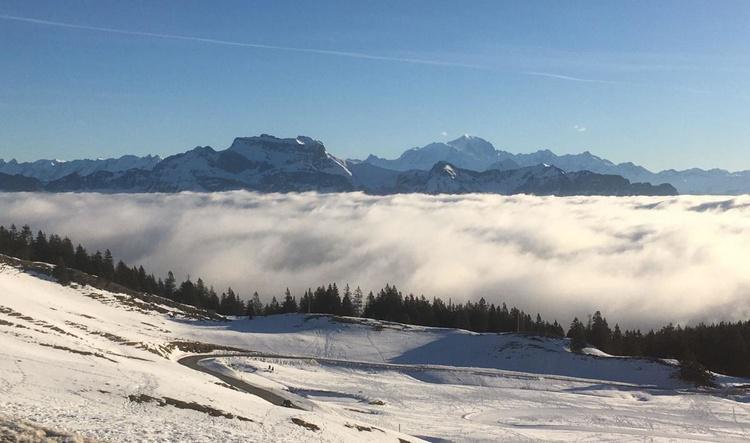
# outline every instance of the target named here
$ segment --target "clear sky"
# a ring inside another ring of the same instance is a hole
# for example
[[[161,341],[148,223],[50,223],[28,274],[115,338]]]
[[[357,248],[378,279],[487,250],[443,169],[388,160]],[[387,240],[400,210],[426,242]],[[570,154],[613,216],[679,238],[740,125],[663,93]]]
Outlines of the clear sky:
[[[750,2],[742,0],[676,1],[452,1],[432,0],[326,1],[52,1],[0,0],[0,159],[108,157],[129,153],[170,155],[202,144],[223,150],[235,137],[269,133],[280,136],[308,135],[323,141],[331,152],[341,157],[360,158],[370,153],[392,158],[407,148],[468,133],[486,138],[499,148],[521,153],[547,147],[560,154],[588,150],[614,161],[633,161],[654,169],[700,166],[750,170]]]

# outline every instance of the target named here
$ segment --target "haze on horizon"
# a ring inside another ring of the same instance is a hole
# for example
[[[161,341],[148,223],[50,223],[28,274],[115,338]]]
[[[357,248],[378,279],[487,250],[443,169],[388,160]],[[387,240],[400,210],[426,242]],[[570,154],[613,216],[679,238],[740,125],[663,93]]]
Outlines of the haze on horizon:
[[[284,137],[304,134],[324,141],[329,151],[341,157],[363,158],[372,153],[392,159],[408,148],[469,133],[489,140],[499,149],[522,153],[548,148],[559,154],[589,151],[615,162],[632,161],[653,170],[720,167],[731,170],[749,169],[750,111],[750,3],[739,1],[596,2],[473,2],[469,5],[445,1],[379,2],[375,4],[329,1],[301,4],[289,1],[221,2],[154,3],[11,1],[0,4],[0,45],[5,63],[0,71],[0,158],[21,160],[117,157],[126,154],[175,154],[200,144],[225,149],[234,137],[268,133]]]

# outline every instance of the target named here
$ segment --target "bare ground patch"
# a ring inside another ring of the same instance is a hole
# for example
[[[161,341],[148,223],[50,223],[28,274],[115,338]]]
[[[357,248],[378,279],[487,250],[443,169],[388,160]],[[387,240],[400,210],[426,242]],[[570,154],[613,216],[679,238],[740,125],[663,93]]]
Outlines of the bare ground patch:
[[[116,360],[111,359],[100,353],[80,350],[75,349],[64,346],[57,345],[45,343],[38,343],[40,346],[52,348],[54,349],[66,351],[72,353],[87,356],[92,356],[100,358],[107,360],[111,362],[118,363]]]
[[[295,424],[311,431],[315,432],[320,430],[320,427],[312,423],[307,422],[299,418],[292,418],[291,421]]]
[[[254,422],[254,420],[217,409],[210,406],[204,405],[194,402],[188,402],[168,397],[157,398],[144,394],[128,395],[129,401],[137,403],[154,403],[159,407],[172,406],[181,409],[193,410],[199,412],[215,417],[223,417],[229,419],[237,419],[241,421]]]

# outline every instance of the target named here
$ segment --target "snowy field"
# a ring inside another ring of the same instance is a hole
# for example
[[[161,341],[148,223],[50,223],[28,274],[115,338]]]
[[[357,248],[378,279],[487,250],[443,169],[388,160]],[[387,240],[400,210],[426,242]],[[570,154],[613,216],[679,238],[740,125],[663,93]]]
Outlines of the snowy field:
[[[720,376],[721,389],[698,391],[673,377],[676,368],[667,362],[610,357],[589,349],[590,356],[570,353],[565,341],[510,334],[477,334],[461,331],[317,316],[291,315],[220,322],[193,319],[181,309],[141,301],[89,287],[65,287],[0,263],[0,416],[83,438],[116,441],[357,441],[644,441],[746,441],[750,436],[750,398],[739,386],[747,381]],[[213,350],[207,343],[256,352],[252,355],[218,348],[199,365],[288,397],[305,410],[275,406],[254,395],[238,391],[212,375],[185,367],[176,360],[193,353],[208,354]]]

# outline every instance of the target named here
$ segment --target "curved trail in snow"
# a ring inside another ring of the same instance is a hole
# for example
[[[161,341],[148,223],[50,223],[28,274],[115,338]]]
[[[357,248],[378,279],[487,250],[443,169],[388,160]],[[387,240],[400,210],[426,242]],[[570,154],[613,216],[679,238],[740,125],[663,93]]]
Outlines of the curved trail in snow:
[[[664,387],[652,385],[641,385],[622,382],[555,375],[538,374],[487,368],[458,367],[423,364],[408,364],[368,362],[338,359],[323,357],[292,355],[283,355],[260,352],[236,352],[230,353],[196,354],[180,358],[177,362],[187,367],[212,375],[232,386],[244,391],[258,396],[276,405],[306,409],[296,404],[289,405],[289,399],[268,388],[254,385],[199,365],[200,361],[214,358],[233,357],[245,357],[290,360],[306,360],[343,367],[355,369],[368,369],[402,371],[429,371],[463,373],[475,375],[507,378],[532,381],[549,380],[584,383],[593,383],[615,387],[625,391],[630,390],[665,392],[679,392],[683,394],[698,393],[697,389]]]
[[[200,354],[183,357],[178,359],[178,363],[191,369],[209,374],[219,379],[233,387],[250,394],[255,395],[272,404],[279,406],[303,410],[309,410],[307,408],[295,403],[288,398],[277,393],[270,389],[251,384],[244,381],[200,365],[200,361],[215,358],[233,356],[239,356],[236,354]],[[250,354],[245,355],[250,357]]]

